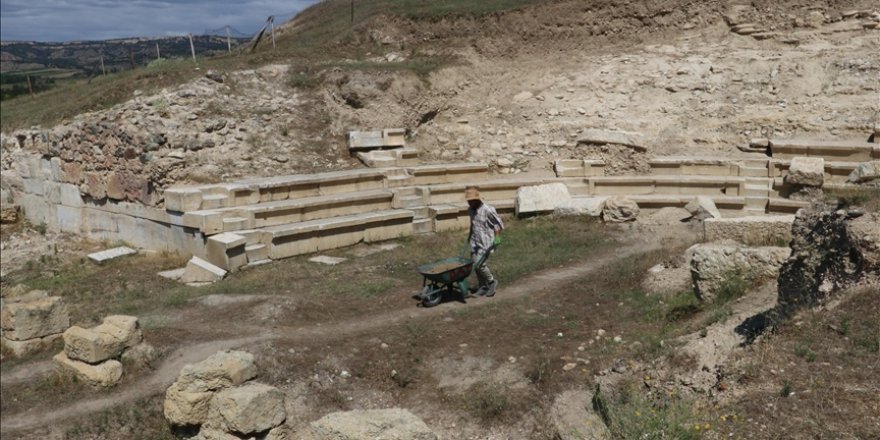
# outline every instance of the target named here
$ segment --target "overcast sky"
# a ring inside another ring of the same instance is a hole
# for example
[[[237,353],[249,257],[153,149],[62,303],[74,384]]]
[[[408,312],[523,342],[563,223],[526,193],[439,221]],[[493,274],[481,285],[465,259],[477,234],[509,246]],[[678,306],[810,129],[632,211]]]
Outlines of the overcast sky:
[[[276,24],[319,0],[241,0],[237,1],[219,0],[1,0],[0,5],[0,39],[7,40],[61,41],[106,39],[142,36],[184,35],[188,33],[199,34],[229,25],[247,35],[257,31],[269,15],[276,15]]]

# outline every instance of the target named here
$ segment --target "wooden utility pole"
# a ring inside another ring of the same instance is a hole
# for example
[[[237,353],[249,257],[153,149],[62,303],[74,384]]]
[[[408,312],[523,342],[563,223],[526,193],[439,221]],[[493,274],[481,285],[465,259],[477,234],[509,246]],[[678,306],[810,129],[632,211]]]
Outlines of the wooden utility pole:
[[[160,50],[158,42],[156,42],[156,46],[157,60],[159,60],[161,59]]]
[[[273,49],[275,49],[275,43],[274,24],[274,16],[270,16],[269,19],[271,31],[271,35],[272,39]]]
[[[228,52],[231,53],[231,47],[230,28],[228,24],[226,27],[227,44],[228,48]]]
[[[102,71],[102,75],[106,76],[106,72],[103,57],[103,55],[101,55],[100,58],[100,63]]]
[[[193,40],[192,34],[191,33],[187,36],[189,36],[189,40],[191,48],[192,57],[194,62],[196,62],[196,57]]]
[[[134,70],[136,66],[135,63],[134,51],[133,47],[131,48],[130,49],[130,57],[131,69]]]
[[[27,84],[28,86],[28,90],[31,96],[34,97],[34,91],[33,91],[31,79],[30,75],[26,75]]]

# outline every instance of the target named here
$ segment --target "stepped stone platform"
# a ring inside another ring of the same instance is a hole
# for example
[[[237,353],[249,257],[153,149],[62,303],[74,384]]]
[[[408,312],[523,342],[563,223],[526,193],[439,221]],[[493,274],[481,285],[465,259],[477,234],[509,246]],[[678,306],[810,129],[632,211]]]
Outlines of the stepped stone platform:
[[[486,163],[417,164],[417,151],[405,148],[402,129],[349,137],[350,145],[372,168],[248,179],[225,183],[169,188],[164,191],[164,207],[151,207],[135,203],[83,199],[77,186],[51,179],[51,168],[47,162],[44,179],[26,178],[18,200],[30,222],[98,239],[125,241],[136,247],[193,255],[228,273],[247,265],[366,242],[375,242],[417,234],[466,229],[470,223],[463,195],[466,186],[478,186],[484,198],[503,214],[514,214],[517,191],[522,187],[562,182],[574,198],[628,197],[646,211],[670,207],[683,207],[699,196],[710,197],[721,212],[751,214],[760,223],[766,214],[793,214],[808,202],[785,198],[798,187],[788,180],[793,157],[822,157],[825,183],[828,187],[845,185],[847,175],[863,161],[880,156],[878,144],[806,141],[769,141],[773,157],[735,158],[703,156],[652,157],[648,174],[606,177],[604,161],[585,159],[561,159],[553,162],[553,174],[494,175]],[[739,229],[752,227],[749,222],[721,223],[706,225],[707,234],[740,234]],[[774,231],[784,229],[784,221],[773,220],[767,226]]]

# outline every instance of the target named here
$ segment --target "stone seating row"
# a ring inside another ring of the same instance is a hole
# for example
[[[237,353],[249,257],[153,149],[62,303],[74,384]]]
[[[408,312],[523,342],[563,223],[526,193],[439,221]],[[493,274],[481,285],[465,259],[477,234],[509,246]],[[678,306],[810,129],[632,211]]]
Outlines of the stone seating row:
[[[844,162],[862,162],[880,159],[880,145],[874,143],[850,141],[826,141],[804,140],[790,140],[770,139],[769,144],[769,150],[772,157],[778,159],[791,159],[798,156],[821,157],[828,161]]]
[[[390,188],[418,184],[447,183],[462,180],[482,179],[488,177],[488,165],[483,163],[425,165],[410,167],[364,169],[300,175],[281,176],[243,180],[225,184],[216,184],[165,189],[165,210],[172,212],[185,212],[233,207],[274,201],[339,194]]]

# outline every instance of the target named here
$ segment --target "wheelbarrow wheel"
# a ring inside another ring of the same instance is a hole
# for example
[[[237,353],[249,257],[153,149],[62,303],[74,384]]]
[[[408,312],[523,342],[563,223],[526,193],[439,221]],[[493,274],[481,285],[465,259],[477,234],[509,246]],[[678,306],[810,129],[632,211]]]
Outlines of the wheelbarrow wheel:
[[[428,307],[433,307],[437,305],[441,302],[442,298],[442,289],[433,289],[432,286],[425,286],[422,293],[422,306],[427,308]]]

